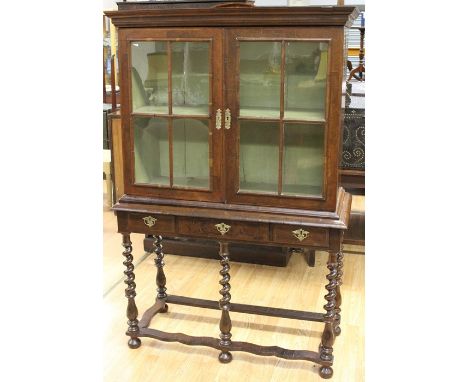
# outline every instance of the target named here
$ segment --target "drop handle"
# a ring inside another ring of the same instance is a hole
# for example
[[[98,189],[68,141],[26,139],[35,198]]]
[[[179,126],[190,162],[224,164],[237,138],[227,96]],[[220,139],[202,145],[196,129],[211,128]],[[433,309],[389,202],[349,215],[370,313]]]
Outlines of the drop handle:
[[[230,129],[231,125],[231,112],[229,108],[228,107],[225,111],[225,129],[228,130]]]

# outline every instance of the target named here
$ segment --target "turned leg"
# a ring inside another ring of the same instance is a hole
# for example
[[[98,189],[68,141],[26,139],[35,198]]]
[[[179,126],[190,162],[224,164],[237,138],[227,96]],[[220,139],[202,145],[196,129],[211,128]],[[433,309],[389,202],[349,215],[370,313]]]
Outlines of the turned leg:
[[[338,283],[337,279],[338,271],[337,255],[334,251],[329,254],[327,266],[330,272],[327,276],[329,283],[325,286],[328,292],[325,296],[327,303],[324,307],[326,311],[324,317],[325,327],[322,336],[321,342],[319,349],[320,358],[325,361],[333,362],[333,347],[335,336],[335,318],[336,296],[336,290]],[[327,379],[332,377],[333,373],[331,366],[321,366],[319,373],[321,377]]]
[[[123,263],[126,267],[124,273],[127,277],[125,281],[124,281],[127,286],[125,290],[125,295],[128,300],[127,309],[128,329],[126,334],[131,337],[128,342],[128,346],[133,349],[137,348],[141,345],[141,341],[138,337],[139,330],[138,323],[138,311],[135,302],[135,298],[136,294],[135,289],[136,285],[134,281],[135,278],[132,252],[132,244],[130,240],[130,234],[126,233],[122,233],[123,240],[122,245],[124,248],[123,256],[125,256],[125,260]]]
[[[156,255],[155,262],[157,269],[156,281],[157,289],[157,295],[156,300],[160,300],[165,301],[167,300],[166,287],[165,288],[166,282],[166,278],[163,267],[164,267],[164,263],[163,259],[164,257],[162,241],[162,237],[159,235],[155,237],[154,246],[154,251]],[[161,313],[164,313],[168,311],[168,307],[166,303],[164,309],[160,310]]]
[[[229,313],[231,296],[229,292],[230,290],[230,283],[229,285],[230,278],[229,271],[230,269],[229,262],[228,243],[220,243],[220,256],[221,258],[220,263],[222,267],[221,271],[219,272],[222,277],[219,283],[223,286],[219,292],[222,296],[219,302],[219,304],[221,310],[220,331],[220,340],[219,344],[221,348],[221,352],[218,357],[220,362],[227,363],[232,360],[232,354],[228,351],[231,344],[231,332],[232,325]]]
[[[337,279],[336,296],[335,301],[336,299],[335,314],[335,326],[334,331],[336,336],[340,335],[341,331],[340,325],[341,321],[341,309],[340,307],[342,302],[342,298],[340,288],[342,284],[343,268],[343,259],[344,255],[342,249],[337,255]]]

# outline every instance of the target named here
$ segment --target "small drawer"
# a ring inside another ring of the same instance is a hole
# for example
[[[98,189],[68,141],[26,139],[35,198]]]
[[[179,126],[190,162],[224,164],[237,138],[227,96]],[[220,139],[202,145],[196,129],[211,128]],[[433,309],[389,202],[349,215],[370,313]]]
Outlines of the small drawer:
[[[175,220],[174,216],[151,214],[129,213],[127,223],[128,230],[131,232],[140,233],[150,234],[175,233]]]
[[[181,217],[177,219],[178,225],[178,233],[190,236],[195,236],[210,237],[237,240],[250,241],[268,241],[269,235],[269,228],[268,224],[255,223],[239,221],[235,221],[208,219],[202,219]]]
[[[329,243],[329,239],[328,230],[321,228],[303,227],[291,225],[273,225],[273,241],[275,242],[295,245],[299,247],[301,246],[311,246],[326,247]]]

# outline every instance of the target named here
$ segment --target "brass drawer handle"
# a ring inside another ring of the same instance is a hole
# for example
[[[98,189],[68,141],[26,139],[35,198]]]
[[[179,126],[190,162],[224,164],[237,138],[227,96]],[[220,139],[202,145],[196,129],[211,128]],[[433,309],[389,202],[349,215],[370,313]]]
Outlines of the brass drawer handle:
[[[217,109],[216,114],[216,124],[215,126],[217,130],[221,129],[222,121],[221,109]]]
[[[216,229],[223,235],[228,232],[231,227],[231,226],[228,225],[224,223],[220,223],[215,225]]]
[[[299,230],[292,231],[293,235],[301,242],[308,237],[309,233],[308,231],[301,229],[297,229]]]
[[[229,130],[231,126],[231,113],[229,108],[228,107],[225,111],[225,129]]]
[[[148,227],[152,227],[156,223],[157,219],[151,216],[146,216],[148,217],[143,217],[142,219],[144,222]]]

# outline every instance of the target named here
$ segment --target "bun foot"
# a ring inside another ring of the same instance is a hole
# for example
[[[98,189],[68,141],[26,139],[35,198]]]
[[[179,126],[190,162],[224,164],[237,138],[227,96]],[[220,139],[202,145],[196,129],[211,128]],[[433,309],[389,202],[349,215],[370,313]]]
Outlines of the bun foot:
[[[128,344],[129,348],[134,349],[135,349],[139,348],[141,344],[141,340],[138,338],[130,338],[128,342]]]
[[[322,366],[319,370],[319,376],[325,379],[330,379],[333,375],[333,369],[330,367],[326,366]]]
[[[228,363],[232,361],[232,354],[229,352],[221,352],[218,357],[219,361],[222,363]]]

